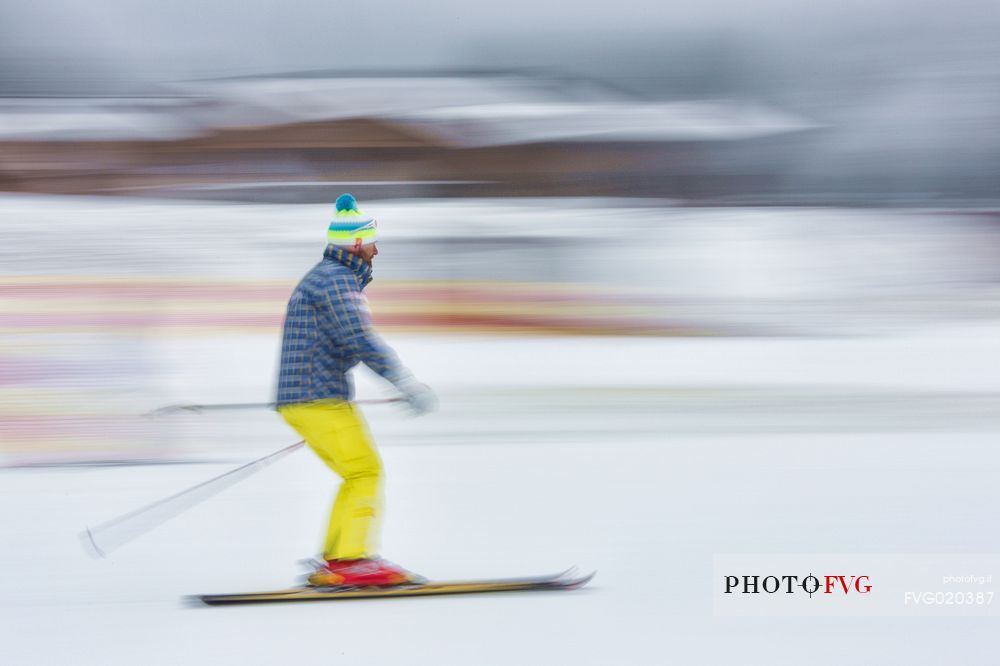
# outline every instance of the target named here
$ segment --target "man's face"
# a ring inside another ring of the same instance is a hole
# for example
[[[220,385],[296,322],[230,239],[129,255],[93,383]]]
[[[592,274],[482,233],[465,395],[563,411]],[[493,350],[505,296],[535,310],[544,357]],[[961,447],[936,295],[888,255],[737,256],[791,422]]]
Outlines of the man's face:
[[[373,259],[378,253],[377,247],[375,243],[368,245],[363,245],[358,249],[357,254],[361,259],[371,264],[373,263]]]

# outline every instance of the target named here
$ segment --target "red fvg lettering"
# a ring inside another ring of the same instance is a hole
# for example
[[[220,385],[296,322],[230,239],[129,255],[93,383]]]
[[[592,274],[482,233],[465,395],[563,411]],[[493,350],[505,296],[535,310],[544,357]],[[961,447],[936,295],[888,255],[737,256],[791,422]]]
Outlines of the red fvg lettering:
[[[832,594],[835,590],[838,583],[840,587],[845,595],[851,592],[852,588],[858,593],[862,594],[866,594],[870,592],[872,587],[868,581],[870,580],[868,576],[851,576],[847,577],[842,575],[836,576],[826,575],[824,594]]]

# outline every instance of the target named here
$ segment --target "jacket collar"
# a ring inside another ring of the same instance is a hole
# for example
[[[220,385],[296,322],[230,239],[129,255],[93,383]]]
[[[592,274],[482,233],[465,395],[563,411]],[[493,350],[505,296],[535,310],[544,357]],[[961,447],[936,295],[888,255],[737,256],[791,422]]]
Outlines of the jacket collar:
[[[328,245],[323,253],[324,259],[335,261],[351,269],[355,274],[359,282],[362,289],[373,279],[372,276],[373,269],[371,264],[365,261],[341,247],[333,245]]]

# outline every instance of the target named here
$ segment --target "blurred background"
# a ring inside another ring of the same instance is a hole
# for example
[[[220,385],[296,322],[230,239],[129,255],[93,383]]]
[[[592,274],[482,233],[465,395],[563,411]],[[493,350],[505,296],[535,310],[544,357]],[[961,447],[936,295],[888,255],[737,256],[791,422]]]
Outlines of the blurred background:
[[[381,221],[384,239],[372,296],[376,321],[394,335],[612,336],[611,349],[627,348],[635,336],[674,337],[872,336],[948,322],[994,321],[1000,314],[1000,199],[1000,85],[999,15],[989,2],[931,3],[760,3],[749,13],[736,1],[681,8],[630,2],[580,11],[519,1],[472,12],[458,2],[400,7],[388,2],[294,5],[176,2],[166,6],[120,2],[95,8],[71,1],[7,5],[0,11],[0,194],[3,414],[1,455],[6,463],[157,457],[181,452],[160,423],[151,432],[133,413],[194,395],[229,403],[237,393],[263,401],[270,395],[279,327],[288,293],[322,248],[322,232],[337,194],[352,191]],[[241,379],[229,385],[208,356],[178,346],[219,342],[226,346],[267,340],[240,357]]]
[[[369,296],[377,326],[417,375],[440,393],[441,413],[415,422],[377,407],[368,416],[398,480],[398,515],[440,520],[441,538],[475,506],[517,478],[549,506],[531,539],[592,553],[613,582],[617,557],[671,557],[673,537],[719,550],[832,548],[790,537],[809,520],[786,506],[796,497],[816,515],[839,515],[838,457],[856,454],[882,476],[854,490],[853,521],[827,523],[849,548],[998,548],[989,537],[962,528],[988,516],[1000,407],[1000,16],[992,0],[911,0],[662,4],[631,0],[599,5],[513,0],[500,4],[227,0],[212,2],[43,1],[0,5],[0,463],[9,492],[35,492],[37,515],[49,515],[76,465],[183,463],[144,490],[152,471],[74,478],[79,521],[106,518],[214,473],[207,465],[241,463],[293,441],[294,435],[268,411],[142,416],[170,404],[264,402],[273,398],[284,304],[297,281],[319,258],[335,197],[349,191],[380,221],[380,251]],[[315,489],[283,497],[317,509],[294,525],[266,510],[253,514],[305,555],[321,523],[330,479],[312,460]],[[199,534],[255,544],[238,505],[226,505],[225,520],[206,513]],[[419,571],[444,556],[399,523],[395,553]],[[493,546],[485,528],[453,544],[452,574]],[[734,508],[748,522],[770,515],[762,534],[731,533]],[[517,526],[504,506],[478,505],[515,540]],[[359,397],[379,397],[386,389],[361,370]],[[920,511],[964,518],[930,528],[913,518]],[[534,477],[508,456],[527,457],[554,475]],[[478,460],[497,475],[461,481]],[[627,521],[606,551],[600,529]],[[14,502],[5,520],[32,534]],[[276,563],[293,557],[273,544],[262,549]],[[254,508],[277,499],[255,485]],[[698,515],[669,513],[676,504],[702,507]],[[669,598],[705,600],[692,588]],[[815,485],[795,485],[804,468]],[[904,464],[909,480],[890,479]]]

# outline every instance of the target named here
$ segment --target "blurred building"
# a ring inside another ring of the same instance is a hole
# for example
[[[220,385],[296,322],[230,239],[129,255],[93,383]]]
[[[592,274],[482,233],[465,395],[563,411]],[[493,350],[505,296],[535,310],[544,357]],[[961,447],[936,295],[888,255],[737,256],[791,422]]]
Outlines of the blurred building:
[[[103,99],[10,99],[0,102],[0,186],[5,191],[46,193],[127,194],[267,201],[326,201],[331,185],[349,185],[362,197],[576,195],[673,197],[691,199],[743,196],[777,190],[789,164],[801,151],[801,137],[818,126],[799,117],[757,104],[722,100],[646,103],[583,80],[555,80],[500,73],[489,75],[243,78],[176,85],[167,98]]]

